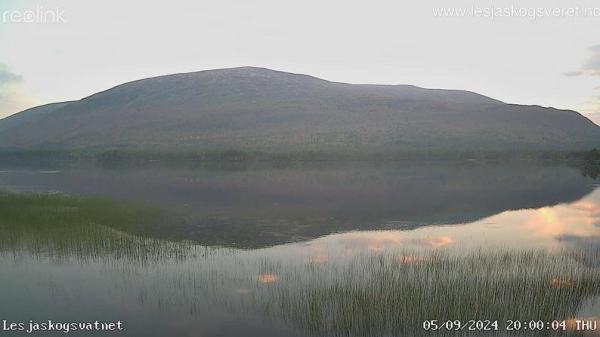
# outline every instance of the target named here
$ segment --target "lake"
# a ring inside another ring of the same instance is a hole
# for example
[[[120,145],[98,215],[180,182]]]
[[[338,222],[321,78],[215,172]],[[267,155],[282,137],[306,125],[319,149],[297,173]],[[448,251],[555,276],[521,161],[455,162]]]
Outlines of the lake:
[[[479,336],[600,336],[599,329],[578,330],[576,320],[600,321],[600,182],[573,165],[559,164],[432,161],[413,163],[328,163],[167,165],[159,162],[136,165],[109,163],[0,163],[0,320],[11,322],[95,322],[122,322],[122,332],[80,332],[86,336],[435,336],[456,335]],[[439,331],[430,331],[433,320],[449,324]],[[490,332],[469,322],[488,321]],[[62,332],[37,331],[33,335],[66,335]],[[0,331],[0,335],[20,335],[24,332]],[[532,322],[542,322],[544,326],[537,330]]]

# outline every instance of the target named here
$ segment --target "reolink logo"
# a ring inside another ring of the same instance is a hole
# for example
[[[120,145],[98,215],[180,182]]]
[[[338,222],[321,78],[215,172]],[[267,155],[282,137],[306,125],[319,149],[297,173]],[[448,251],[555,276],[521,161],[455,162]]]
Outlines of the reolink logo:
[[[66,23],[65,13],[64,9],[59,8],[47,9],[41,6],[39,6],[34,9],[26,10],[10,10],[0,11],[0,22],[5,24],[26,23],[41,23],[45,24]]]

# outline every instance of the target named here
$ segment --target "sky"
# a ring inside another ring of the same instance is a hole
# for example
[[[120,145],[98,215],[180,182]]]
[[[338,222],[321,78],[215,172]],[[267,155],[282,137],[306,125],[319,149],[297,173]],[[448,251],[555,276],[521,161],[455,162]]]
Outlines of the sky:
[[[256,66],[311,75],[329,80],[353,83],[411,84],[429,88],[463,89],[477,92],[509,103],[532,104],[577,110],[600,123],[600,3],[594,0],[492,0],[428,0],[414,1],[382,0],[363,1],[345,0],[309,0],[297,1],[275,0],[172,0],[168,2],[131,0],[82,1],[78,0],[0,0],[0,118],[39,104],[79,99],[128,81],[167,74],[240,66]]]

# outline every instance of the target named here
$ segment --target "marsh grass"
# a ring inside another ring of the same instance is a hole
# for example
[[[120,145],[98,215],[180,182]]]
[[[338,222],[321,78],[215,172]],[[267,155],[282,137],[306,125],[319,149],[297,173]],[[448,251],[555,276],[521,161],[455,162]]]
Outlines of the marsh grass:
[[[174,243],[125,233],[128,228],[137,227],[154,220],[160,215],[156,211],[138,206],[99,199],[85,198],[56,194],[19,194],[0,192],[0,252],[16,254],[22,252],[57,259],[66,258],[91,259],[110,258],[134,260],[138,262],[161,261],[166,258],[183,258],[189,250],[186,243]]]
[[[290,259],[265,250],[232,253],[223,249],[215,249],[209,254],[206,248],[183,242],[169,242],[126,233],[127,228],[141,228],[144,224],[161,218],[156,211],[137,206],[103,200],[60,195],[0,193],[0,254],[24,255],[57,259],[75,259],[82,262],[122,261],[125,267],[140,272],[118,279],[127,290],[122,296],[133,295],[143,306],[156,305],[159,311],[188,309],[193,316],[212,308],[226,308],[229,315],[249,313],[284,322],[308,336],[338,336],[351,337],[452,335],[447,332],[424,332],[421,327],[424,320],[499,320],[501,329],[500,336],[506,320],[541,320],[545,322],[574,318],[586,301],[600,296],[599,246],[591,244],[587,247],[560,251],[499,251],[481,250],[463,255],[453,255],[434,250],[429,253],[418,252],[372,253],[341,259],[330,258],[321,260]],[[491,336],[495,333],[475,333],[470,336]],[[157,264],[159,268],[143,268],[151,263]],[[172,263],[184,260],[182,264]]]
[[[545,322],[576,317],[578,310],[586,299],[600,295],[600,271],[586,266],[564,253],[533,252],[488,252],[480,251],[461,257],[432,254],[413,263],[398,255],[372,255],[359,257],[331,276],[332,270],[325,265],[319,268],[286,270],[285,266],[278,271],[280,282],[261,288],[254,298],[255,305],[270,316],[279,317],[313,336],[417,336],[433,334],[422,331],[422,323],[426,320],[499,320],[501,330],[496,334],[507,334],[503,329],[506,320],[541,320]],[[473,331],[469,335],[479,335]]]

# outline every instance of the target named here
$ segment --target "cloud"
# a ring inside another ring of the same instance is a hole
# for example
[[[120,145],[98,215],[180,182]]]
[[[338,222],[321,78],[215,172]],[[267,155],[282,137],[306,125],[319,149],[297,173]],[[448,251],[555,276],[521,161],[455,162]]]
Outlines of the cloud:
[[[0,119],[11,114],[22,110],[34,104],[33,100],[31,96],[28,92],[23,83],[23,78],[19,75],[11,72],[7,66],[3,64],[0,64]]]
[[[591,97],[582,105],[582,109],[585,115],[589,117],[591,120],[600,125],[600,92],[599,94]],[[600,91],[599,87],[595,89]]]
[[[587,49],[590,55],[586,61],[583,64],[579,70],[566,72],[563,74],[566,76],[580,76],[585,75],[596,76],[600,76],[600,45],[595,45]]]
[[[563,74],[570,77],[583,76],[587,76],[600,77],[600,44],[589,47],[587,50],[589,54],[588,58],[583,63],[579,70],[564,72]],[[593,88],[596,92],[593,96],[589,97],[581,106],[582,112],[594,122],[600,125],[600,85]]]
[[[575,76],[579,76],[585,74],[581,71],[571,71],[567,72],[564,72],[564,75],[570,77]]]
[[[0,64],[0,86],[2,86],[8,84],[19,83],[23,81],[22,77],[13,73],[9,71],[7,66],[3,64]]]

